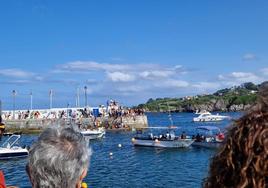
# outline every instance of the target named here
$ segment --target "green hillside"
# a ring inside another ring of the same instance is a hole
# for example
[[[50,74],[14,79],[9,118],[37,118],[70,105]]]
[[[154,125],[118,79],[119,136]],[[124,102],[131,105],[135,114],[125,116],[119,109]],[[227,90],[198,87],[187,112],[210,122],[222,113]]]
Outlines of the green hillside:
[[[164,112],[168,110],[178,112],[192,112],[197,110],[220,111],[238,111],[245,110],[252,104],[256,101],[256,96],[258,85],[248,82],[236,87],[222,89],[212,94],[206,95],[198,95],[189,97],[175,98],[160,98],[154,99],[150,98],[145,104],[139,104],[138,107],[147,110],[145,111],[158,112]]]

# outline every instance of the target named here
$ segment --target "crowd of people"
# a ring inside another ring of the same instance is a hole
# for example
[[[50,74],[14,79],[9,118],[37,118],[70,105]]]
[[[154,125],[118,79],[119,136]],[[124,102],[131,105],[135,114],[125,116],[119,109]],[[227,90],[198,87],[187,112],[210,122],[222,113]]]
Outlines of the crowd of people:
[[[5,120],[11,120],[15,119],[15,120],[38,119],[63,119],[67,118],[74,119],[84,118],[99,117],[104,117],[106,116],[115,118],[124,116],[133,117],[144,114],[144,110],[139,108],[129,108],[121,106],[119,103],[114,100],[109,100],[111,101],[107,101],[107,108],[103,105],[101,105],[97,108],[72,108],[54,109],[32,110],[20,110],[13,112],[15,111],[3,111],[2,114],[2,119]]]
[[[93,115],[91,111],[87,109],[83,109],[79,108],[80,109],[61,109],[41,110],[27,110],[21,111],[23,110],[16,111],[14,117],[13,115],[13,111],[6,111],[2,113],[2,116],[3,120],[13,120],[13,119],[17,120],[36,119],[58,119],[69,118],[74,119],[78,118],[94,116]]]
[[[202,185],[205,188],[225,187],[242,188],[264,188],[268,187],[268,82],[264,82],[259,89],[258,101],[246,114],[234,122],[230,127],[223,146],[214,156],[211,161],[208,177],[204,181]],[[89,164],[90,157],[90,153],[88,145],[83,136],[71,128],[50,128],[45,130],[39,137],[38,141],[30,149],[28,161],[26,168],[31,183],[33,188],[42,187],[62,187],[77,188],[81,187],[82,180],[86,176]],[[3,177],[0,176],[0,185],[4,184]]]
[[[144,114],[144,110],[139,108],[127,108],[122,106],[117,102],[113,100],[111,100],[107,102],[107,110],[109,117],[116,117],[114,118],[125,116],[131,117],[135,117],[137,115],[142,115]]]

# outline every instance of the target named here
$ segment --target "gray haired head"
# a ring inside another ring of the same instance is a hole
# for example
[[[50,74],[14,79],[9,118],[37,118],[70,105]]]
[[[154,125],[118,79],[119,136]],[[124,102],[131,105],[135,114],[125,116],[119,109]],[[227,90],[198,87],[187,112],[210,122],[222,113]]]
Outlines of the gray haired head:
[[[69,128],[49,128],[43,131],[38,140],[31,148],[29,154],[29,162],[27,165],[29,175],[33,188],[42,187],[55,187],[74,188],[79,180],[83,172],[88,168],[90,157],[90,150],[88,147],[88,143],[80,133],[73,130],[73,128],[67,127]]]

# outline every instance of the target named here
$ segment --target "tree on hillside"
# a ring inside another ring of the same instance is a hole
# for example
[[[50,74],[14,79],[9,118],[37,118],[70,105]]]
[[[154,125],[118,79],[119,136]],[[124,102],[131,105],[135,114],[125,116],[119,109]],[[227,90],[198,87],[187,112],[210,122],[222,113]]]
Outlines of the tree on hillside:
[[[148,103],[152,103],[154,101],[151,97],[147,102]]]
[[[255,84],[251,82],[246,82],[248,83],[244,83],[242,86],[247,89],[250,90],[255,90],[256,92],[257,88],[258,90],[257,85],[255,85]]]

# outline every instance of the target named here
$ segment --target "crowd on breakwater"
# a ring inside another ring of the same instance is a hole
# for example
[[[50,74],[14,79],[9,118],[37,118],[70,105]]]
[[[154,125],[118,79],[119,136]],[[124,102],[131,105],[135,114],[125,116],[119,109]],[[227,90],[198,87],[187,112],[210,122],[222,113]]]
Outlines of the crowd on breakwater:
[[[107,102],[107,106],[101,105],[99,107],[95,107],[73,108],[58,108],[46,109],[24,110],[17,110],[3,111],[2,114],[2,119],[5,120],[13,120],[40,119],[63,119],[67,118],[74,119],[97,117],[113,117],[115,118],[124,116],[125,117],[133,117],[137,115],[142,115],[144,114],[144,110],[140,108],[136,108],[134,109],[121,106],[119,103],[113,100],[109,100],[111,101]]]
[[[107,129],[130,129],[137,126],[147,126],[147,118],[142,109],[138,108],[133,109],[133,108],[124,107],[117,102],[113,100],[107,101],[107,106],[101,105],[98,107],[71,108],[61,108],[43,109],[27,110],[7,111],[3,111],[1,117],[3,121],[9,128],[14,129],[16,126],[19,132],[29,126],[34,129],[38,129],[53,124],[58,123],[77,124],[81,128],[91,128],[104,127]]]

